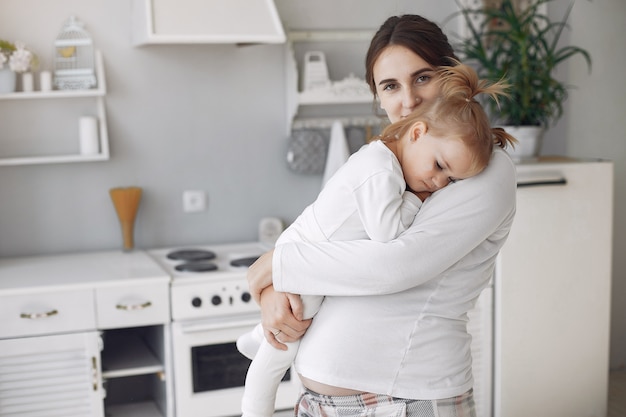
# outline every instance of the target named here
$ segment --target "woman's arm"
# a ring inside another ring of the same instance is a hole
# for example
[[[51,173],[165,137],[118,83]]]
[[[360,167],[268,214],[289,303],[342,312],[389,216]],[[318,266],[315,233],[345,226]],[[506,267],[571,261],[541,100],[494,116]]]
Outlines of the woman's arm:
[[[471,252],[474,257],[490,256],[499,249],[506,239],[515,210],[515,166],[503,151],[496,150],[486,170],[477,176],[451,185],[435,193],[422,207],[412,226],[398,238],[388,243],[376,242],[369,240],[311,243],[290,243],[278,246],[273,254],[273,284],[276,290],[301,294],[329,295],[372,295],[398,292],[421,284],[437,276],[461,260],[465,262],[480,261],[467,256]],[[491,249],[485,254],[475,248]]]

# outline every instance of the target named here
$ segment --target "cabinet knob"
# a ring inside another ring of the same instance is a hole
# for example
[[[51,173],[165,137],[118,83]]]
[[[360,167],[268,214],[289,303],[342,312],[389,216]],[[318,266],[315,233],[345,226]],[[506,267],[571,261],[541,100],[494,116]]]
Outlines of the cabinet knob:
[[[214,295],[211,300],[211,303],[215,306],[220,305],[222,302],[222,300],[220,296],[218,295]]]
[[[196,307],[200,307],[202,304],[202,302],[201,298],[197,297],[194,297],[191,302],[192,306]]]
[[[241,296],[241,300],[246,303],[248,303],[251,299],[251,295],[250,293],[246,291]]]

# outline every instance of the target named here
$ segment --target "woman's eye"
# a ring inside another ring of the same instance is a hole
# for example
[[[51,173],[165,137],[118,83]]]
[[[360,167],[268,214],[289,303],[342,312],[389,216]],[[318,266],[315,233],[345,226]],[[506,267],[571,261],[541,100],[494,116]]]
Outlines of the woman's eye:
[[[416,78],[416,84],[423,84],[428,82],[431,78],[431,76],[427,75],[420,75],[420,76]]]
[[[436,168],[439,170],[443,170],[443,167],[438,163],[440,162],[436,162]]]
[[[394,84],[388,84],[383,87],[383,91],[390,91],[395,89],[396,87],[396,85]]]

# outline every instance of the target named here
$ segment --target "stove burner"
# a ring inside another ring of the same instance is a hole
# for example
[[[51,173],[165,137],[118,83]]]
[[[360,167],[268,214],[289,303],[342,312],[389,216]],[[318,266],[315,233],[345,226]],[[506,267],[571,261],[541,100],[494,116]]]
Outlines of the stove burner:
[[[175,270],[182,272],[206,272],[213,271],[218,269],[218,267],[215,263],[211,262],[199,262],[195,261],[197,262],[192,262],[182,263],[175,266]]]
[[[260,257],[258,256],[253,256],[255,257],[250,257],[235,259],[230,262],[230,265],[236,267],[249,267]]]
[[[215,259],[216,255],[213,251],[206,250],[184,249],[171,252],[166,255],[168,259],[173,260],[181,260],[183,261],[194,262]]]

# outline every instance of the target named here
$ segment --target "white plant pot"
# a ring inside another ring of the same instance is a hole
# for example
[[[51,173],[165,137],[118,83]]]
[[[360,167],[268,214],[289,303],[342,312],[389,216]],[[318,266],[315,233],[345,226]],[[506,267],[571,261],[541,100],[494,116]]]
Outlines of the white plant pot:
[[[0,94],[12,93],[16,91],[16,73],[11,70],[7,67],[0,69]]]
[[[543,136],[545,130],[543,127],[535,126],[503,126],[505,131],[515,137],[518,141],[514,148],[507,148],[507,151],[514,161],[532,160],[537,159],[541,149]]]

